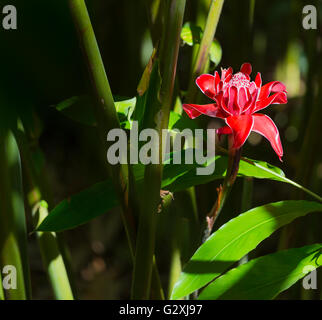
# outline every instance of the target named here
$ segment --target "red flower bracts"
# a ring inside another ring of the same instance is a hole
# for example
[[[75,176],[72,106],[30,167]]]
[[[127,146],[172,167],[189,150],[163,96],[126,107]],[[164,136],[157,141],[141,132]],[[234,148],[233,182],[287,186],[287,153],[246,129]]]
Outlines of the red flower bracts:
[[[252,130],[262,135],[270,141],[272,147],[280,159],[283,155],[283,150],[278,130],[271,118],[266,115],[257,113],[258,111],[267,107],[272,104],[282,104],[287,103],[287,98],[285,85],[278,81],[274,81],[262,86],[261,73],[257,74],[255,81],[251,81],[250,76],[252,69],[251,64],[247,63],[242,65],[240,72],[233,74],[232,68],[221,70],[221,78],[216,70],[215,75],[204,74],[197,78],[196,83],[202,92],[214,101],[214,103],[205,105],[185,104],[182,107],[191,119],[195,118],[202,114],[212,117],[223,118],[227,125],[217,130],[218,135],[227,134],[232,134],[234,139],[233,148],[238,149],[244,144]]]

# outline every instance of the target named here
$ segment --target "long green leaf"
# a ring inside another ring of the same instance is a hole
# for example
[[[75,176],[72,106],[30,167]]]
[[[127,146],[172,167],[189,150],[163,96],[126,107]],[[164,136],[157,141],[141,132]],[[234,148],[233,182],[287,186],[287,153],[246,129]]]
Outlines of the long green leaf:
[[[273,299],[281,292],[286,290],[299,280],[305,276],[310,272],[322,265],[322,244],[315,244],[299,248],[291,249],[263,256],[231,270],[217,279],[204,289],[198,299],[211,300],[217,299],[250,300],[262,300]]]
[[[162,187],[172,191],[180,191],[190,187],[210,182],[217,179],[221,179],[225,177],[227,166],[228,156],[216,156],[214,160],[215,162],[215,169],[212,175],[197,175],[196,172],[197,164],[189,165],[185,165],[165,164]],[[252,160],[246,161],[241,159],[238,176],[246,177],[245,176],[261,179],[269,179],[284,182],[290,182],[286,179],[282,170],[263,161]],[[208,162],[208,166],[210,166],[212,162]]]
[[[300,217],[315,211],[322,211],[322,204],[316,202],[302,201],[282,201],[264,205],[248,211],[231,220],[214,233],[196,252],[187,264],[174,288],[171,298],[177,299],[187,295],[201,288],[220,275],[230,266],[252,250],[262,241],[271,235],[274,231]]]
[[[21,163],[19,150],[14,136],[10,131],[0,135],[0,227],[0,272],[5,265],[10,265],[16,267],[17,284],[17,288],[12,288],[5,291],[6,298],[14,300],[23,300],[31,298],[30,274],[28,261],[27,244],[27,232],[25,216],[22,183]]]
[[[56,206],[42,223],[37,230],[42,231],[61,231],[73,228],[85,223],[119,205],[116,195],[111,183],[109,180],[96,184],[88,189],[83,191],[78,194],[71,197],[70,200],[65,200]],[[221,179],[225,176],[227,160],[227,156],[216,156],[215,161],[216,161],[215,172],[211,175],[207,176],[196,175],[197,164],[177,165],[168,163],[164,164],[163,173],[162,188],[173,192],[183,190],[200,184],[204,184],[217,179]],[[239,176],[248,176],[260,179],[270,179],[291,184],[297,187],[302,188],[294,182],[286,178],[282,170],[263,161],[245,159],[240,162]],[[143,185],[145,165],[139,164],[134,166],[134,173],[138,188]]]
[[[118,198],[111,181],[109,180],[97,184],[63,201],[54,208],[37,229],[37,231],[61,231],[72,228],[85,223],[94,218],[105,213],[111,209],[119,205]]]

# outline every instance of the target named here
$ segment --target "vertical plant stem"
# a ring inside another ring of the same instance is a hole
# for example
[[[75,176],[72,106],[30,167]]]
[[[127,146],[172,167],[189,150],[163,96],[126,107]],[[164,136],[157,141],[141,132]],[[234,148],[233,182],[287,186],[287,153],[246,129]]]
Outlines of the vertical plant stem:
[[[69,0],[70,8],[79,37],[79,38],[87,64],[97,99],[97,103],[95,106],[96,119],[100,130],[102,141],[105,142],[107,131],[116,128],[120,128],[120,126],[116,111],[112,94],[99,49],[84,0]],[[127,237],[132,258],[134,258],[135,247],[136,243],[136,228],[130,201],[128,185],[128,170],[131,168],[126,165],[112,166],[108,164],[108,170],[118,194],[122,205],[122,218]],[[159,299],[163,298],[162,290],[159,279],[157,268],[155,262],[153,264],[153,280],[154,292],[159,293]]]
[[[207,217],[208,226],[206,231],[205,238],[206,240],[210,236],[214,223],[221,211],[236,179],[238,172],[239,168],[239,164],[241,156],[241,149],[234,149],[231,147],[233,143],[233,138],[230,134],[228,137],[229,143],[229,153],[227,170],[225,178],[223,182],[223,185],[219,187],[217,199],[215,203]]]
[[[151,33],[151,37],[154,48],[156,48],[162,34],[162,16],[164,11],[163,9],[164,1],[158,0],[146,0],[147,13],[150,32]]]
[[[189,83],[188,92],[185,100],[191,102],[196,100],[198,89],[195,83],[196,78],[200,75],[205,72],[205,67],[207,66],[209,59],[209,52],[212,42],[214,38],[217,27],[222,9],[224,0],[212,0],[204,32],[200,45],[198,53],[192,71],[192,75]]]
[[[108,130],[115,128],[121,128],[118,120],[113,98],[99,49],[84,0],[69,0],[70,8],[79,37],[83,51],[87,64],[96,96],[97,100],[95,107],[95,112],[99,127],[102,141],[105,141]],[[129,206],[128,197],[128,179],[127,166],[121,165],[112,166],[108,165],[109,173],[113,180],[113,183],[116,189],[122,205],[122,217],[129,243],[132,256],[134,255],[133,248],[135,241],[133,217]]]
[[[140,212],[140,217],[138,233],[133,278],[131,299],[148,299],[150,290],[151,275],[155,243],[156,215],[160,200],[160,193],[162,174],[162,162],[163,158],[162,145],[162,129],[167,129],[170,110],[172,103],[175,78],[181,31],[185,6],[185,0],[167,0],[166,15],[163,38],[162,39],[160,59],[160,73],[162,81],[160,91],[161,109],[157,110],[153,110],[153,116],[160,116],[151,118],[157,119],[157,128],[159,135],[158,146],[153,146],[159,149],[159,164],[152,164],[147,166],[145,170],[144,189],[144,193],[146,196],[146,201]]]
[[[41,254],[44,265],[49,277],[53,290],[55,298],[59,300],[73,300],[74,297],[70,283],[69,276],[62,256],[58,244],[55,232],[37,232],[37,236]],[[44,201],[40,201],[34,206],[33,211],[33,215],[34,225],[37,227],[47,217],[48,213],[48,204]]]
[[[20,157],[17,145],[13,135],[11,132],[0,133],[0,178],[1,176],[0,186],[0,271],[5,266],[13,266],[16,268],[17,282],[17,289],[9,289],[5,291],[6,298],[16,300],[31,299],[31,290],[27,249],[27,242],[26,225],[22,190],[21,171]]]

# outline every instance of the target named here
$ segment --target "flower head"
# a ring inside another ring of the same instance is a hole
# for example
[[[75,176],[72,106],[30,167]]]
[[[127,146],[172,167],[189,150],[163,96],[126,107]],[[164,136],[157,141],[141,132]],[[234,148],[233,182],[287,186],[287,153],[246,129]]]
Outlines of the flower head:
[[[244,63],[241,67],[240,72],[233,74],[232,68],[224,69],[221,70],[221,77],[217,71],[214,75],[204,74],[197,78],[196,83],[202,92],[214,101],[214,103],[205,105],[185,104],[182,107],[191,119],[195,118],[203,114],[210,116],[224,119],[227,125],[217,130],[218,135],[227,134],[232,134],[234,139],[232,148],[239,149],[244,143],[252,130],[262,135],[270,141],[272,147],[281,160],[283,154],[283,150],[278,130],[271,118],[266,115],[255,113],[273,104],[282,104],[287,103],[287,98],[285,85],[278,81],[274,81],[262,86],[261,73],[257,74],[255,81],[251,81],[250,76],[253,67],[248,63]]]

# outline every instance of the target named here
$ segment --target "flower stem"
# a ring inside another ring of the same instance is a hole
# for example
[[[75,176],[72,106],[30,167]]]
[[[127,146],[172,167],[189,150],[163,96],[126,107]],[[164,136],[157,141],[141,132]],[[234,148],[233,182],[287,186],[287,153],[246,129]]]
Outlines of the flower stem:
[[[232,136],[228,136],[230,148],[229,149],[228,163],[226,175],[224,179],[223,185],[218,188],[218,194],[217,199],[215,203],[207,217],[207,222],[208,224],[205,237],[206,239],[210,236],[214,223],[221,211],[229,194],[236,179],[238,172],[239,168],[239,164],[241,157],[241,149],[236,149],[232,148]]]
[[[196,59],[193,65],[192,74],[188,89],[188,92],[186,97],[186,101],[195,101],[198,92],[198,88],[195,84],[195,80],[200,74],[204,73],[209,60],[209,52],[212,42],[214,38],[217,27],[223,6],[224,0],[212,0],[204,32]]]

